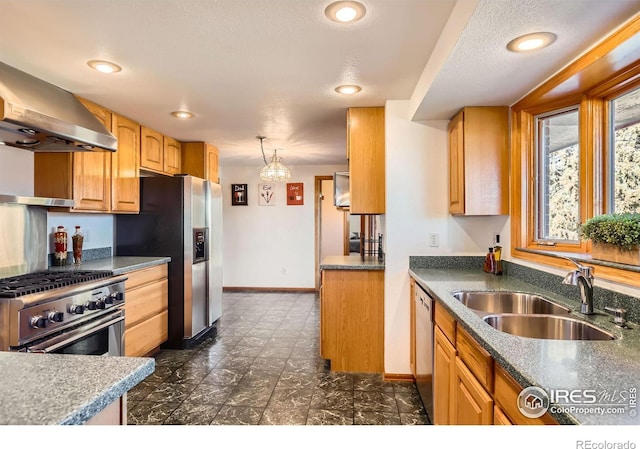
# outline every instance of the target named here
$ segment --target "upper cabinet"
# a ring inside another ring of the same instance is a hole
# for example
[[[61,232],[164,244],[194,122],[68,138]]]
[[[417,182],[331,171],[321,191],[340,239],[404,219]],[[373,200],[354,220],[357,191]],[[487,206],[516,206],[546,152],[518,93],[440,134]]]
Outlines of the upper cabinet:
[[[490,107],[465,107],[449,122],[449,213],[456,215],[507,215],[509,206],[508,170],[509,166],[509,108],[505,106]]]
[[[384,107],[363,107],[361,108],[349,108],[347,112],[347,156],[349,161],[350,183],[350,214],[385,214],[385,112]]]
[[[140,133],[138,124],[80,97],[79,99],[118,139],[118,149],[115,153],[107,152],[34,153],[34,194],[39,196],[74,199],[75,204],[70,212],[120,212],[135,213],[139,211],[139,190],[138,157]]]
[[[141,125],[140,156],[140,169],[162,174],[171,175],[181,173],[181,143],[175,139],[164,135],[154,130]]]
[[[112,154],[111,168],[111,211],[115,213],[139,213],[140,198],[139,160],[140,138],[140,124],[112,112],[112,129],[118,140],[118,150]]]
[[[219,153],[217,147],[205,142],[182,142],[182,171],[187,174],[209,180],[219,184],[219,168],[218,163]]]
[[[175,139],[168,136],[164,136],[163,141],[163,150],[164,156],[163,171],[167,174],[172,175],[181,173],[181,143]]]

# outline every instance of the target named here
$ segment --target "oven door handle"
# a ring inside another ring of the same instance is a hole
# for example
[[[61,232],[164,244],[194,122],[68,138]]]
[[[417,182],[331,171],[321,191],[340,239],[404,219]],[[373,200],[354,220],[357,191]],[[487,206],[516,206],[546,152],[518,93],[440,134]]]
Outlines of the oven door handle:
[[[48,340],[44,343],[32,346],[26,348],[27,352],[36,353],[50,353],[69,345],[79,340],[96,332],[121,322],[125,320],[122,311],[118,311],[118,312],[79,328],[73,331],[69,332]],[[117,318],[112,319],[115,315]]]

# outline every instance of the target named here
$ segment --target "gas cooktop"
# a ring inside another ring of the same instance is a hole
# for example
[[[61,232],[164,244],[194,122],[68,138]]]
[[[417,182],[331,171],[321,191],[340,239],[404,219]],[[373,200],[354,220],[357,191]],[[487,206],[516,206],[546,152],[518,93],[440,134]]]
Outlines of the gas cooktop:
[[[0,279],[0,298],[14,298],[30,294],[58,288],[80,283],[96,280],[113,276],[113,272],[105,270],[96,270],[58,271],[50,270]]]

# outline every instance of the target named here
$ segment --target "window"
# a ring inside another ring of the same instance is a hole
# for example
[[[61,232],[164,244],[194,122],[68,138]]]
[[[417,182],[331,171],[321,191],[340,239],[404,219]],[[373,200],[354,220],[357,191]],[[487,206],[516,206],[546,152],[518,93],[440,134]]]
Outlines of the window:
[[[611,111],[610,126],[613,126],[613,132],[610,132],[611,137],[609,159],[608,212],[613,213],[635,213],[640,212],[640,89],[636,89],[611,100],[610,111]]]
[[[580,176],[579,111],[577,107],[570,110],[557,112],[536,117],[536,171],[537,175],[536,198],[536,215],[537,219],[536,240],[542,240],[578,242],[578,229],[580,222]]]
[[[591,217],[605,213],[640,212],[640,37],[640,15],[636,17],[611,33],[573,62],[563,68],[512,106],[510,196],[512,257],[565,269],[574,267],[564,257],[572,255],[588,261],[592,243],[579,237],[579,225]],[[623,266],[611,266],[593,261],[597,268],[597,277],[639,287],[640,277]]]

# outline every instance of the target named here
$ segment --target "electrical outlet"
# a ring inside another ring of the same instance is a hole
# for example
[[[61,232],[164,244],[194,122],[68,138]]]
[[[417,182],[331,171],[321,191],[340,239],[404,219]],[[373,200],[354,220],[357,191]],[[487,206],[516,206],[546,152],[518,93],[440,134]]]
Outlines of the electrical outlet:
[[[496,245],[500,245],[500,234],[496,232],[494,232],[493,237],[493,244]]]
[[[286,267],[283,266],[282,269],[282,274],[285,275],[286,275]]]
[[[432,247],[439,247],[439,234],[437,233],[430,233],[429,236],[429,246]]]

